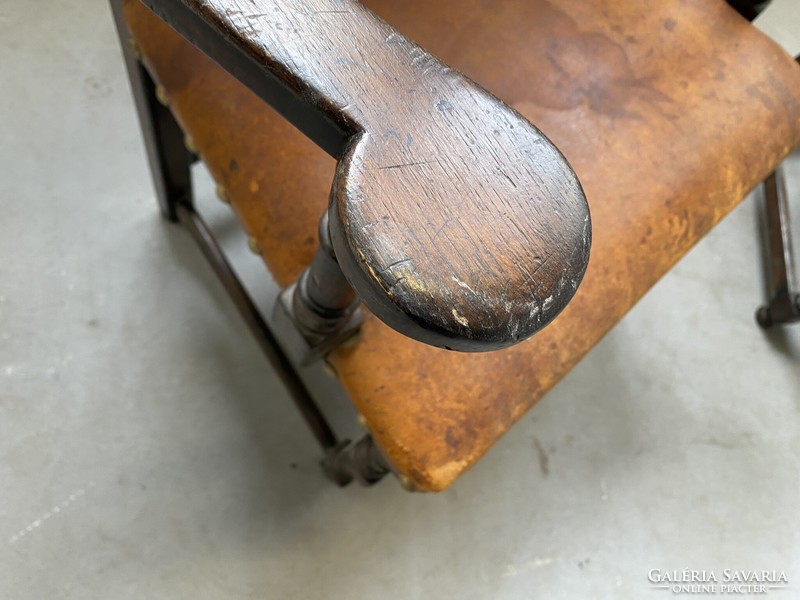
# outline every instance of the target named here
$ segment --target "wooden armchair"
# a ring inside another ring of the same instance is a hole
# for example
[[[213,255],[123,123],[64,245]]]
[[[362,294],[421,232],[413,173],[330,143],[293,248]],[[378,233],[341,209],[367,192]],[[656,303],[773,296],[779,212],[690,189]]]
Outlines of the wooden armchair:
[[[521,0],[428,2],[417,0],[265,0],[112,0],[147,146],[158,198],[165,217],[184,223],[203,248],[325,449],[325,471],[342,485],[354,478],[370,484],[392,470],[409,490],[436,491],[448,487],[584,356],[658,279],[800,143],[800,67],[722,0],[670,0],[658,3]],[[190,165],[197,156],[203,159],[277,283],[283,288],[275,316],[295,333],[277,340],[237,279],[192,204]],[[325,360],[335,371],[370,433],[355,444],[338,440],[291,364]]]

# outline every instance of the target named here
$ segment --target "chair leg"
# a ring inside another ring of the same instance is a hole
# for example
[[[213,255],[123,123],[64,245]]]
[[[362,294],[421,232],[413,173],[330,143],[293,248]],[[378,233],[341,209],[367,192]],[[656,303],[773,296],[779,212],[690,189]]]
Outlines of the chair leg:
[[[161,212],[168,220],[181,223],[190,233],[200,247],[258,342],[262,350],[285,385],[303,417],[325,454],[321,464],[325,475],[342,487],[355,479],[368,486],[376,483],[391,471],[369,435],[356,442],[339,441],[268,325],[261,315],[227,261],[201,217],[194,211],[191,178],[191,165],[198,158],[185,144],[183,131],[166,105],[167,99],[159,96],[158,88],[140,61],[136,48],[133,44],[122,14],[122,0],[110,0],[147,151],[151,171]]]
[[[176,208],[179,221],[189,232],[201,250],[261,348],[265,356],[278,374],[307,424],[322,448],[326,451],[336,446],[340,442],[317,406],[299,375],[284,352],[280,344],[223,253],[201,216],[187,203],[179,203]]]
[[[285,337],[290,355],[302,365],[306,366],[324,357],[334,349],[357,335],[363,320],[363,313],[359,307],[360,302],[340,268],[333,250],[328,229],[328,212],[326,211],[320,221],[318,234],[319,246],[311,263],[304,271],[296,282],[281,292],[273,313],[274,323],[288,330]]]
[[[164,217],[171,221],[177,221],[176,208],[179,202],[192,202],[191,165],[195,158],[192,152],[184,145],[184,134],[171,112],[165,104],[166,98],[159,98],[157,86],[139,60],[138,53],[130,35],[122,13],[122,0],[111,0],[111,5],[122,49],[144,139],[159,206]]]
[[[317,440],[325,454],[321,464],[325,475],[341,487],[355,480],[365,485],[371,485],[379,481],[390,472],[390,468],[368,434],[355,444],[347,440],[340,441],[317,405],[268,324],[261,314],[228,262],[204,221],[189,203],[177,203],[176,208],[179,222],[187,229],[201,249],[267,358],[284,384],[309,428]]]
[[[791,222],[787,199],[785,179],[782,168],[778,167],[764,182],[764,192],[766,209],[769,275],[771,286],[771,299],[757,310],[756,319],[761,327],[766,328],[776,325],[788,324],[800,320],[800,289],[798,289],[792,244]]]
[[[355,479],[365,486],[370,486],[380,481],[390,470],[370,435],[366,435],[357,442],[352,443],[348,440],[344,440],[326,451],[325,457],[321,462],[324,473],[332,481],[341,486],[346,486]]]

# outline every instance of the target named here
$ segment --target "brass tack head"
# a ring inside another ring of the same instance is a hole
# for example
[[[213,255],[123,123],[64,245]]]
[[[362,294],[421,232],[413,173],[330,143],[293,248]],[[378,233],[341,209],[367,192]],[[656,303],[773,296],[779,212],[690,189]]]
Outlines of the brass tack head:
[[[359,425],[366,433],[370,433],[370,429],[366,419],[362,414],[358,414],[357,420]]]
[[[199,153],[198,152],[197,147],[194,140],[192,136],[188,134],[185,134],[184,139],[184,144],[187,150],[195,154]]]
[[[408,477],[402,474],[398,474],[397,477],[400,484],[403,489],[407,491],[412,492],[417,491],[414,485]]]
[[[166,90],[163,86],[159,84],[155,89],[155,94],[158,101],[165,107],[169,106],[169,99]]]
[[[248,246],[251,251],[252,252],[257,255],[261,255],[261,250],[259,246],[256,238],[252,236],[248,238]]]
[[[230,200],[228,196],[228,192],[224,186],[218,184],[216,187],[216,194],[220,201],[226,204],[230,204]]]
[[[134,38],[128,38],[128,44],[129,50],[132,56],[137,60],[141,60],[142,54],[141,48]]]

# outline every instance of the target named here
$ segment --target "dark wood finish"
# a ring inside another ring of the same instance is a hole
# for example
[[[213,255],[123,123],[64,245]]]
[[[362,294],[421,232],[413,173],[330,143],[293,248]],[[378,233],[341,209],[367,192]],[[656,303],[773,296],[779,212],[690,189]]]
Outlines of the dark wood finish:
[[[141,64],[133,54],[130,37],[123,15],[123,0],[111,0],[111,6],[125,61],[132,92],[147,153],[151,173],[160,209],[165,218],[171,221],[177,221],[176,204],[181,201],[192,201],[191,165],[194,158],[184,145],[184,135],[171,112],[158,101],[154,82]]]
[[[587,266],[591,234],[588,208],[579,182],[565,159],[546,137],[514,110],[395,31],[355,0],[188,0],[184,1],[144,0],[148,6],[316,140],[339,161],[331,194],[330,229],[335,252],[347,279],[370,310],[398,331],[430,344],[460,350],[492,350],[520,342],[552,320],[573,296]]]
[[[442,490],[467,470],[617,323],[642,295],[800,142],[800,70],[785,53],[720,0],[665,0],[645,5],[624,0],[502,0],[368,0],[368,5],[390,23],[525,114],[555,142],[575,168],[592,206],[592,260],[577,294],[556,321],[529,340],[499,352],[461,354],[410,341],[367,313],[358,344],[335,351],[329,359],[376,441],[395,470],[420,490]],[[226,193],[247,234],[256,238],[265,263],[282,287],[294,281],[315,255],[317,227],[336,166],[334,160],[137,2],[130,0],[125,13],[150,69],[169,94],[172,109],[195,140],[204,162]],[[644,377],[623,360],[606,364],[609,378]],[[597,447],[595,456],[614,454],[614,447]],[[658,323],[641,335],[659,336]]]
[[[769,4],[770,0],[726,0],[728,4],[748,20],[752,20]]]
[[[778,168],[765,180],[763,185],[766,217],[766,235],[767,275],[769,295],[769,302],[758,309],[756,316],[758,323],[765,328],[800,321],[800,287],[798,287],[792,239],[792,222],[789,210],[785,176],[782,168]]]
[[[364,485],[373,485],[391,470],[368,434],[355,444],[347,440],[339,440],[273,333],[224,255],[201,215],[194,210],[190,166],[198,157],[184,146],[184,134],[171,111],[159,101],[155,83],[140,61],[138,47],[131,36],[123,15],[123,0],[111,0],[111,6],[126,64],[154,180],[157,198],[163,215],[168,219],[182,224],[196,242],[223,285],[264,354],[285,386],[311,432],[325,453],[322,464],[325,475],[339,485],[346,485],[356,478]]]
[[[308,390],[275,337],[272,331],[229,263],[208,227],[190,203],[183,201],[175,204],[174,208],[177,219],[186,228],[201,250],[233,301],[239,313],[252,333],[263,353],[273,367],[292,398],[306,423],[323,450],[329,450],[337,447],[340,443],[321,411],[314,402]]]

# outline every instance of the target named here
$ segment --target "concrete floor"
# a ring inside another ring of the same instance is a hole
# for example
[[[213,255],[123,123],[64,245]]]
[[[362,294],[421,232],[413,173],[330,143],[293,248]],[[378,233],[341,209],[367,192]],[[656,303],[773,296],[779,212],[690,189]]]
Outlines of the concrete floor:
[[[791,590],[780,597],[800,597],[800,326],[766,335],[755,326],[752,316],[761,296],[756,201],[748,201],[694,250],[567,379],[514,428],[478,466],[449,491],[437,496],[404,493],[392,478],[371,489],[337,489],[321,477],[315,444],[186,233],[159,220],[141,142],[109,12],[102,2],[62,0],[57,11],[40,0],[0,4],[0,136],[0,207],[0,598],[568,598],[643,598],[650,594],[649,569],[763,569],[785,571]],[[208,177],[199,172],[200,196],[265,306],[274,293],[223,206],[213,201]],[[793,161],[791,183],[800,196],[800,160]],[[340,421],[352,415],[335,408]]]

